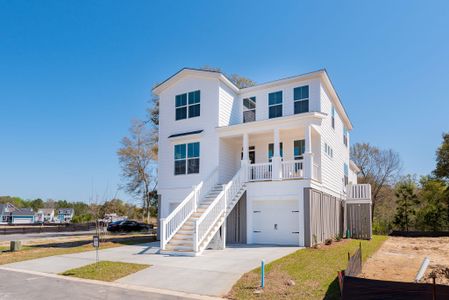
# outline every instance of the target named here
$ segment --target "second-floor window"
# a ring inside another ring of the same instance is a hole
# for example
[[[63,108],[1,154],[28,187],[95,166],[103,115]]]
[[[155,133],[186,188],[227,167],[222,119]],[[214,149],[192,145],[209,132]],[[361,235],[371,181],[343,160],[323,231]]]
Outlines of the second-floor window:
[[[269,93],[268,96],[269,116],[269,118],[274,118],[283,116],[282,115],[283,106],[282,104],[283,100],[282,91],[278,91],[278,92]]]
[[[345,162],[344,164],[344,184],[345,186],[348,185],[349,181],[349,169],[347,164]]]
[[[333,150],[331,146],[330,146],[326,143],[324,143],[325,153],[331,158],[333,158]]]
[[[272,158],[274,154],[274,144],[272,143],[271,142],[268,146],[268,161],[271,162],[272,162]],[[283,144],[281,141],[280,146],[280,156],[283,157]]]
[[[243,101],[243,123],[251,122],[256,120],[256,97],[251,97],[249,98],[244,98]]]
[[[304,86],[300,87],[294,88],[294,114],[304,113],[309,111],[309,86]]]
[[[345,146],[348,146],[348,132],[345,126],[343,128],[343,142]]]
[[[175,99],[176,113],[176,120],[180,120],[190,118],[196,117],[200,116],[200,91],[198,90],[192,92],[176,95]]]
[[[199,173],[200,161],[200,142],[195,142],[193,143],[183,144],[179,144],[174,146],[174,174],[177,175],[192,174]]]
[[[332,113],[331,111],[332,119],[332,128],[336,129],[335,128],[335,108],[336,107],[332,106]]]
[[[303,159],[303,155],[305,152],[305,140],[295,140],[294,143],[294,150],[293,152],[294,156],[294,160],[301,160]]]

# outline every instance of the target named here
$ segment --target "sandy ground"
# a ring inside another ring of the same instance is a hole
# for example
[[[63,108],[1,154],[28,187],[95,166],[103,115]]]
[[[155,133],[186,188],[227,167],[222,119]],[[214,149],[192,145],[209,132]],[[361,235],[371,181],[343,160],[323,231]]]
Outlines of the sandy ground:
[[[423,260],[427,255],[430,259],[430,264],[427,270],[425,281],[429,281],[428,277],[431,271],[437,268],[439,273],[436,280],[438,284],[449,284],[449,237],[431,238],[416,238],[390,237],[374,255],[367,260],[363,267],[360,277],[383,280],[409,282],[413,282]]]

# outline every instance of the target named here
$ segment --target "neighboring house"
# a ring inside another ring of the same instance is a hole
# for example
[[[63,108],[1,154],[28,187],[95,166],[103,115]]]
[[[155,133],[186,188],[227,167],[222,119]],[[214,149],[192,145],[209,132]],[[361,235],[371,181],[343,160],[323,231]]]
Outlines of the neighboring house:
[[[273,81],[247,88],[239,89],[220,72],[191,69],[182,69],[152,90],[159,98],[159,155],[158,182],[161,241],[162,250],[169,253],[189,255],[199,255],[206,247],[223,248],[228,243],[269,244],[308,246],[345,233],[344,211],[347,187],[352,184],[351,194],[368,205],[370,213],[369,185],[356,185],[358,168],[349,158],[351,122],[325,70]]]
[[[9,203],[5,204],[0,204],[0,224],[30,224],[34,223],[35,219],[35,215],[34,211],[30,208],[17,208],[13,205]]]
[[[58,221],[61,223],[69,223],[71,222],[74,215],[74,209],[72,208],[61,208],[59,209],[58,210]]]
[[[41,208],[43,209],[38,209],[38,211],[36,214],[36,222],[45,223],[49,223],[54,222],[54,217],[55,219],[54,213],[54,209],[48,208]]]
[[[0,204],[0,224],[7,224],[11,223],[11,212],[15,210],[16,210],[15,206],[9,203],[5,203],[7,204]]]

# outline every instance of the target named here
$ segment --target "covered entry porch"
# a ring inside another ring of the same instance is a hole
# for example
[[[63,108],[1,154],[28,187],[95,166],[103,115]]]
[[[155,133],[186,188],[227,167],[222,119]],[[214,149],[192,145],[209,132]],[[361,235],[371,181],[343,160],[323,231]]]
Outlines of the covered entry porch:
[[[254,126],[257,122],[241,124],[218,129],[220,142],[219,157],[220,180],[225,183],[241,166],[246,170],[247,182],[280,180],[307,179],[321,182],[321,137],[319,128],[315,126],[318,121],[301,124],[291,121],[277,124],[267,124],[267,126]]]

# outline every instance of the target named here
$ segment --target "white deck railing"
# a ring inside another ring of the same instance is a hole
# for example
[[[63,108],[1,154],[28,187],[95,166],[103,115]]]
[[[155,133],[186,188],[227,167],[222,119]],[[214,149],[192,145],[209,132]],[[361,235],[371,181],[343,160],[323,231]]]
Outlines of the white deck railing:
[[[255,164],[251,164],[249,165],[248,174],[249,181],[270,180],[272,180],[272,163],[259,163]]]
[[[164,250],[168,242],[176,233],[193,213],[196,211],[198,203],[200,199],[207,195],[212,188],[217,184],[218,178],[218,168],[215,168],[213,172],[208,176],[206,180],[201,182],[197,186],[193,187],[193,189],[181,203],[165,218],[160,218],[161,234],[161,249]]]
[[[304,177],[303,168],[303,160],[296,160],[292,161],[284,161],[281,163],[282,167],[282,179],[289,179],[302,178]]]
[[[349,184],[347,187],[347,199],[350,200],[371,200],[371,185],[369,184]]]

